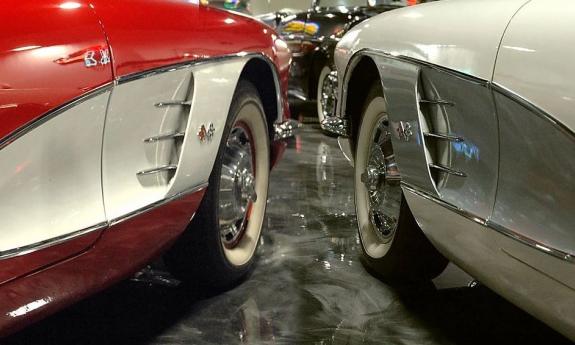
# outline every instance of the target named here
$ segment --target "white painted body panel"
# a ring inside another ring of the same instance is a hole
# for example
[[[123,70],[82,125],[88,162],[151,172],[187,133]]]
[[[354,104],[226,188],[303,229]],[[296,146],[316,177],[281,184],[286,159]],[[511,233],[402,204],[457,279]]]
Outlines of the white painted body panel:
[[[404,189],[407,201],[418,223],[426,235],[432,242],[446,257],[480,281],[513,303],[521,307],[539,319],[550,325],[570,338],[575,339],[575,289],[557,280],[552,276],[540,272],[522,262],[526,255],[532,259],[554,263],[557,272],[573,270],[572,263],[558,260],[544,253],[535,251],[512,239],[456,214],[432,201],[423,198]]]
[[[509,21],[517,11],[528,0],[443,0],[441,1],[390,11],[374,17],[358,25],[343,37],[336,49],[336,64],[341,78],[352,55],[356,52],[366,48],[383,51],[389,54],[409,57],[448,68],[487,80],[491,80],[499,43]]]
[[[103,161],[103,176],[104,198],[107,217],[112,221],[171,196],[178,194],[208,181],[217,153],[233,96],[239,77],[248,58],[244,57],[194,65],[190,67],[153,75],[121,84],[114,89],[106,122]],[[185,131],[183,143],[175,145],[173,139],[164,140],[154,143],[145,143],[144,139],[177,131]],[[175,163],[178,167],[173,176],[166,173],[137,176],[139,171],[162,166]],[[211,141],[200,142],[197,133],[202,124],[207,125],[213,123],[216,130]],[[158,102],[190,100],[192,106],[155,107]]]
[[[0,252],[13,249],[69,234],[102,223],[106,221],[102,199],[101,178],[101,147],[105,114],[110,92],[104,92],[60,114],[27,133],[1,150],[0,159],[0,205]]]
[[[555,1],[551,6],[548,1],[540,0],[533,0],[519,11],[510,23],[502,42],[495,70],[493,81],[537,106],[548,113],[571,130],[575,132],[575,114],[573,110],[575,106],[575,70],[573,62],[575,61],[575,49],[572,44],[575,40],[575,2],[568,0]]]
[[[137,172],[169,164],[173,158],[174,140],[164,140],[153,143],[145,143],[144,139],[179,130],[183,111],[188,111],[188,107],[171,107],[159,108],[154,104],[174,100],[188,100],[189,84],[191,80],[191,69],[182,69],[128,82],[114,88],[106,121],[103,154],[103,189],[107,215],[110,221],[165,198],[169,185],[167,173],[154,174],[141,177],[137,176]]]
[[[194,90],[190,121],[186,130],[189,135],[185,137],[183,145],[183,154],[179,163],[173,183],[168,193],[169,197],[180,192],[208,181],[217,155],[233,96],[242,71],[249,58],[245,57],[216,63],[199,65],[193,68],[194,82]],[[201,142],[198,138],[197,133],[201,125],[213,123],[216,130],[211,141]]]

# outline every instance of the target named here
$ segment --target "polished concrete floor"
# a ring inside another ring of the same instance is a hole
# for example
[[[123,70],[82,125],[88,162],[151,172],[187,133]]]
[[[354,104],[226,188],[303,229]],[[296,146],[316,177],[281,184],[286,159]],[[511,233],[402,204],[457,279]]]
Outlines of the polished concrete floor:
[[[143,282],[128,281],[59,313],[2,342],[8,344],[315,344],[564,344],[570,343],[552,330],[480,285],[474,288],[458,287],[466,284],[470,279],[452,266],[439,280],[423,286],[394,289],[366,273],[358,260],[359,239],[356,233],[351,175],[352,171],[337,147],[336,139],[325,136],[315,125],[306,125],[300,135],[291,142],[284,158],[272,175],[269,204],[258,262],[252,275],[239,287],[215,297],[187,286],[173,287]]]

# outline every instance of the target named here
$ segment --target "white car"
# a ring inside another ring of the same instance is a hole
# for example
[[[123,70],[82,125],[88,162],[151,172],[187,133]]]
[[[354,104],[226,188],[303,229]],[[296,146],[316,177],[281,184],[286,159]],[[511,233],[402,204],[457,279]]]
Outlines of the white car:
[[[415,281],[429,279],[439,274],[450,260],[504,297],[570,338],[575,339],[575,84],[575,48],[575,1],[560,0],[552,2],[541,0],[446,0],[388,12],[363,22],[344,36],[336,48],[336,62],[339,78],[337,113],[323,121],[324,128],[340,135],[340,146],[354,165],[356,209],[365,265],[373,272],[390,281]]]

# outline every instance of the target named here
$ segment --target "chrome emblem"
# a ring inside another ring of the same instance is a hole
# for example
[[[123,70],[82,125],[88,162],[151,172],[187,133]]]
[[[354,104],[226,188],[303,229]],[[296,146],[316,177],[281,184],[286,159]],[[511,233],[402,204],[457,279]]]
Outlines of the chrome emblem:
[[[207,127],[203,123],[200,127],[197,134],[200,141],[201,142],[210,142],[212,139],[214,135],[215,131],[215,127],[212,122],[207,125]]]
[[[93,51],[87,51],[84,57],[84,62],[86,67],[94,67],[98,65],[98,61],[95,58],[95,52]]]
[[[110,57],[110,53],[108,49],[99,49],[98,51],[92,50],[87,51],[84,55],[84,61],[85,67],[89,68],[91,67],[95,67],[99,65],[108,65],[111,61]]]
[[[408,122],[401,121],[399,122],[399,126],[397,129],[399,137],[402,140],[408,142],[413,135],[412,127],[410,123]]]

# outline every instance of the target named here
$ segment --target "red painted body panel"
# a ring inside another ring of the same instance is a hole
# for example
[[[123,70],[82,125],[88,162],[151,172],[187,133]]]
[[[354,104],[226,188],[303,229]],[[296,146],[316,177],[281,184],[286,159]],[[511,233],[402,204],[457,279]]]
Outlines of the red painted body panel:
[[[204,190],[186,196],[145,213],[126,220],[106,230],[94,248],[80,255],[29,276],[0,285],[0,337],[14,332],[65,307],[128,277],[141,268],[171,245],[174,240],[184,231],[197,209],[203,197]]]
[[[284,114],[289,114],[287,103],[287,86],[291,55],[286,45],[281,41],[276,43],[278,37],[274,30],[256,20],[209,7],[201,6],[180,0],[126,0],[122,1],[92,0],[95,11],[101,19],[111,47],[116,78],[168,65],[240,53],[260,53],[268,57],[275,65],[280,76],[284,98]]]
[[[66,242],[37,251],[23,255],[8,259],[2,261],[0,267],[0,286],[8,281],[19,278],[32,272],[44,268],[48,264],[55,263],[86,250],[91,247],[100,236],[102,231],[95,231]]]
[[[78,8],[65,8],[74,6],[60,6],[64,1],[50,0],[39,1],[19,0],[3,0],[0,15],[2,26],[0,33],[0,119],[0,139],[49,111],[99,86],[112,81],[113,77],[111,65],[98,65],[91,68],[86,68],[82,55],[91,49],[99,51],[108,49],[105,36],[97,18],[86,1],[77,1]]]

